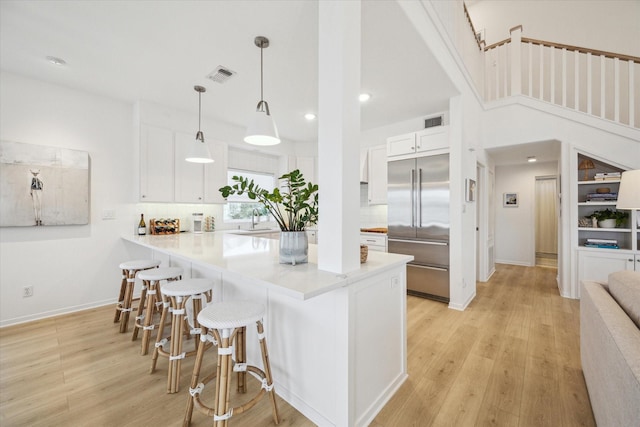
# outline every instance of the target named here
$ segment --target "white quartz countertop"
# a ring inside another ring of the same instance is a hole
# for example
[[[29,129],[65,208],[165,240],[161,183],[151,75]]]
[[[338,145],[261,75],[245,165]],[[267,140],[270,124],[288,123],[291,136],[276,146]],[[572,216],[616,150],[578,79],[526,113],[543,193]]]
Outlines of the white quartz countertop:
[[[361,264],[359,269],[345,274],[339,274],[318,269],[317,260],[317,245],[309,244],[309,263],[294,265],[278,264],[279,240],[220,232],[198,234],[186,233],[171,235],[122,236],[127,241],[174,256],[181,257],[201,266],[235,276],[297,299],[305,300],[348,285],[377,274],[384,270],[402,265],[412,260],[413,256],[369,251],[367,263]]]

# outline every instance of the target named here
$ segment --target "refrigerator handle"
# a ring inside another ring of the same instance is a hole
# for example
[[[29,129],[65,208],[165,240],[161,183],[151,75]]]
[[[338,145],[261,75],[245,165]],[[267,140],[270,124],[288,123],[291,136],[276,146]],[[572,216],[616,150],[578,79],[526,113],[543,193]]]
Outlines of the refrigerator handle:
[[[422,179],[422,169],[420,168],[418,169],[417,190],[417,197],[418,219],[418,228],[422,228],[422,210],[421,193],[422,187],[421,189]]]
[[[415,169],[411,169],[410,177],[411,185],[411,227],[415,227]]]

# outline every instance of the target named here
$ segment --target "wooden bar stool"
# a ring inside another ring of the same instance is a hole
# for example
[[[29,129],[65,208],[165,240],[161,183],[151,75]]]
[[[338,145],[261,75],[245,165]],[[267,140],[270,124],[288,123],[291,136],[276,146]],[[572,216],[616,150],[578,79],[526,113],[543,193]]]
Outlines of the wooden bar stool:
[[[267,393],[270,397],[274,422],[278,425],[279,419],[266,341],[262,321],[265,310],[263,305],[244,301],[213,303],[202,310],[198,316],[198,321],[202,329],[200,338],[201,344],[197,352],[183,427],[189,426],[194,408],[214,419],[214,427],[226,427],[228,419],[235,415],[240,414],[250,409]],[[261,382],[261,388],[253,398],[242,405],[229,408],[229,397],[232,370],[244,374],[238,377],[238,392],[246,392],[244,379],[247,371]],[[252,365],[247,365],[244,344],[244,335],[246,327],[256,323],[264,370]],[[201,366],[207,340],[216,343],[218,347],[217,372],[199,381]],[[214,408],[204,405],[199,398],[206,384],[216,377]],[[233,367],[232,353],[235,345],[236,361]]]
[[[120,333],[126,333],[128,328],[129,314],[133,310],[132,305],[135,280],[137,273],[141,271],[156,268],[160,265],[160,260],[132,260],[120,264],[119,267],[122,271],[122,280],[114,319],[114,323],[120,322]]]
[[[167,393],[175,393],[179,391],[179,385],[181,362],[183,358],[195,355],[197,349],[206,344],[201,344],[199,340],[195,340],[196,349],[189,352],[183,352],[182,347],[184,333],[195,334],[200,334],[200,328],[197,317],[202,308],[202,299],[205,298],[205,304],[211,301],[211,294],[214,284],[212,280],[206,279],[188,279],[170,282],[160,285],[163,301],[163,309],[152,359],[152,363],[150,373],[155,372],[158,355],[169,358],[167,388]],[[171,312],[171,332],[169,338],[162,338],[166,319]],[[186,332],[185,325],[185,319],[191,326],[191,330]],[[190,311],[194,314],[187,319],[185,315]],[[188,311],[186,307],[189,300],[192,304]],[[170,345],[168,352],[164,348],[166,344]]]
[[[157,327],[153,322],[154,312],[159,311],[157,308],[162,306],[161,291],[160,282],[182,280],[183,269],[179,267],[160,267],[162,268],[151,269],[139,272],[137,277],[143,281],[143,287],[138,306],[138,310],[132,336],[132,341],[136,340],[138,335],[138,331],[142,329],[141,355],[147,355],[152,331]]]

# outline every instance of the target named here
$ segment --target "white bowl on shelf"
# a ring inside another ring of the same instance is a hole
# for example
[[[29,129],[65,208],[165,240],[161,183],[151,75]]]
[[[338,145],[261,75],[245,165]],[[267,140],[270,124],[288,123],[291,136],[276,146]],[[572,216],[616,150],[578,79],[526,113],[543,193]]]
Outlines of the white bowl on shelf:
[[[598,227],[601,228],[615,228],[616,226],[616,219],[605,219],[607,220],[598,221]]]

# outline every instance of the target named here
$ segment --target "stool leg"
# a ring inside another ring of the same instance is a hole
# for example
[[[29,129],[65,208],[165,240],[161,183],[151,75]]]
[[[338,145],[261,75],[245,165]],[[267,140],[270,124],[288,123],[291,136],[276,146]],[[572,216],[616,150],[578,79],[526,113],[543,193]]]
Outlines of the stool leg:
[[[269,361],[269,357],[266,343],[266,339],[264,336],[264,331],[262,322],[258,320],[257,325],[257,329],[260,345],[264,369],[268,387],[273,385],[272,375]],[[279,424],[279,418],[276,400],[275,397],[275,393],[272,388],[268,393],[272,404],[273,417],[275,424]]]
[[[122,270],[122,276],[121,285],[117,302],[116,307],[114,319],[114,323],[120,322],[121,312],[121,305],[124,299],[126,286],[127,286],[127,270]]]
[[[231,370],[232,369],[231,358],[230,339],[231,331],[227,329],[220,331],[222,332],[218,350],[218,361],[214,413],[214,427],[226,427],[227,423],[226,415],[228,411],[230,390]]]
[[[191,422],[194,406],[194,395],[192,390],[195,390],[198,385],[199,377],[206,347],[207,328],[202,328],[200,339],[200,343],[196,354],[196,358],[194,362],[194,367],[191,379],[190,387],[185,417],[183,421],[183,427],[188,427]]]
[[[143,281],[141,294],[139,302],[135,319],[133,331],[132,336],[132,341],[136,341],[138,334],[139,330],[142,325],[141,321],[145,312],[145,308],[147,296],[147,291],[149,283],[148,281]]]
[[[176,297],[172,297],[173,314],[172,323],[171,350],[169,360],[169,369],[167,389],[168,393],[175,393],[179,391],[179,383],[180,373],[182,354],[182,336],[184,328],[184,320],[185,298],[180,296]]]
[[[122,309],[120,325],[120,333],[126,333],[128,328],[129,315],[132,308],[133,293],[135,280],[136,270],[130,270],[127,274],[126,285],[125,292],[122,304]]]
[[[156,328],[153,324],[153,320],[155,309],[157,290],[160,286],[158,281],[148,281],[147,285],[148,287],[146,298],[146,306],[144,314],[145,318],[144,318],[141,348],[141,355],[145,355],[148,354],[150,338],[151,338],[151,331]]]
[[[170,305],[167,297],[163,295],[162,297],[163,303],[163,308],[159,325],[154,351],[152,357],[152,361],[150,370],[150,374],[155,373],[159,350],[159,346],[163,339],[164,330],[166,321],[167,313],[168,315]]]
[[[236,363],[246,363],[246,327],[240,327],[236,332],[235,344],[236,358]],[[246,393],[246,371],[237,371],[237,393]]]

